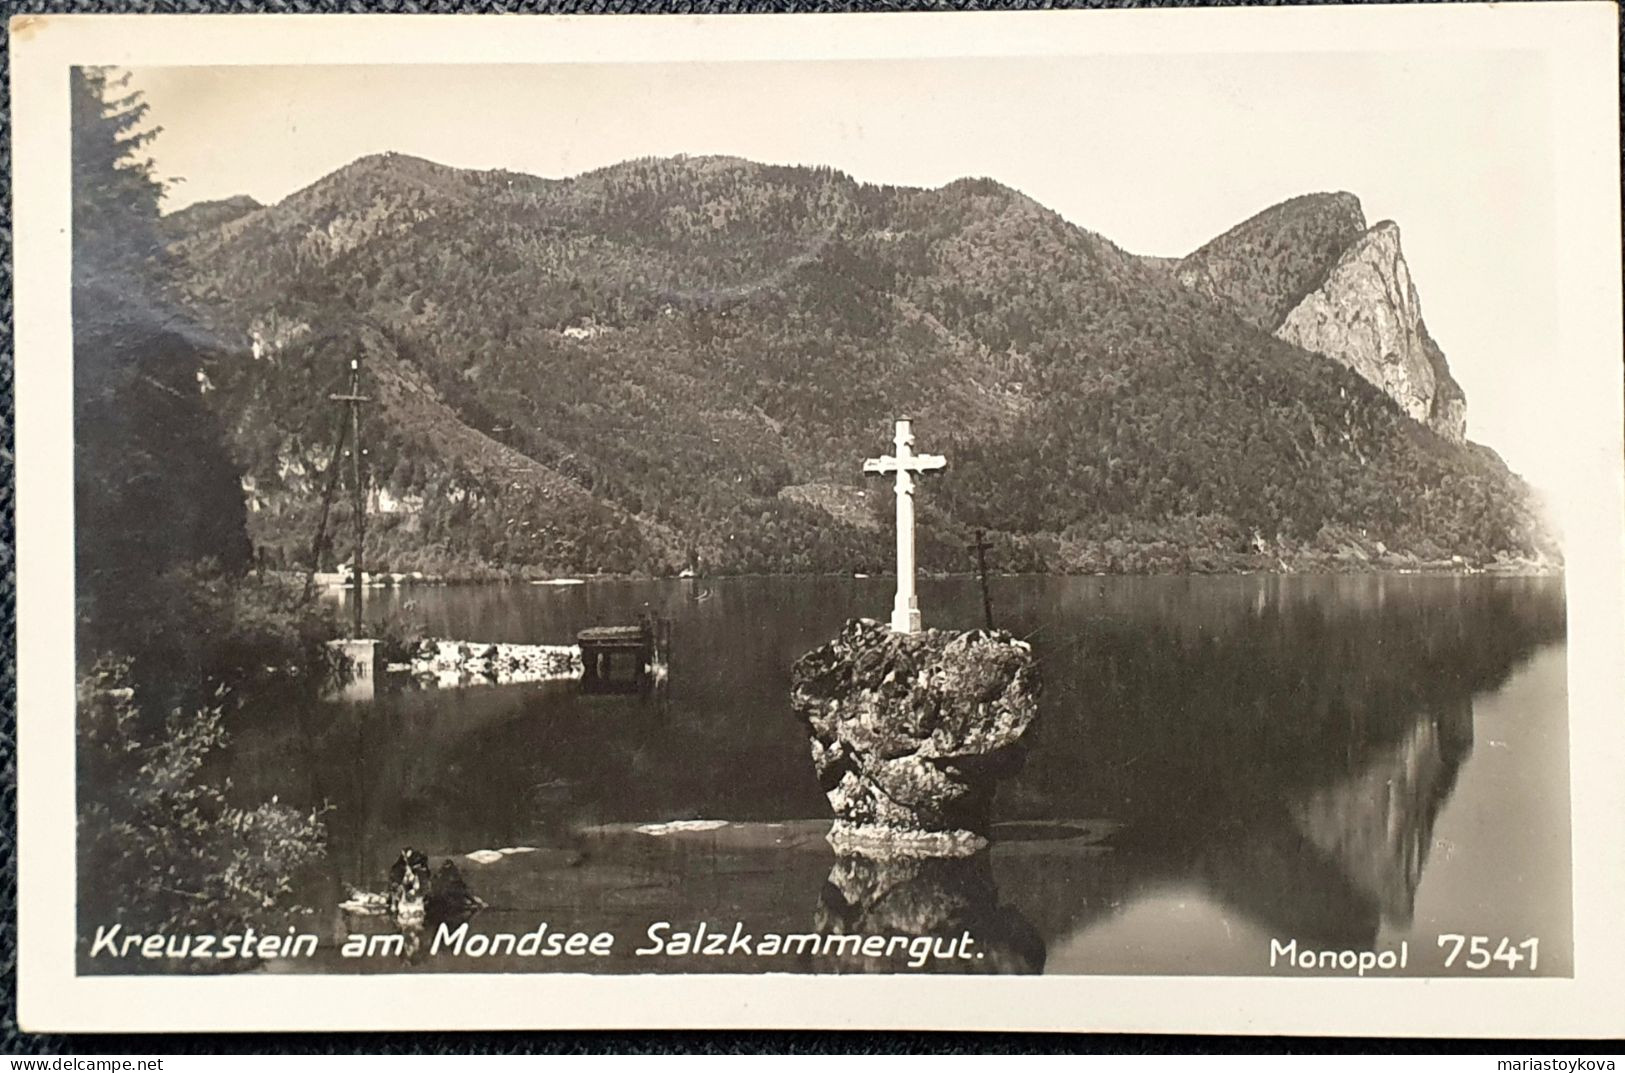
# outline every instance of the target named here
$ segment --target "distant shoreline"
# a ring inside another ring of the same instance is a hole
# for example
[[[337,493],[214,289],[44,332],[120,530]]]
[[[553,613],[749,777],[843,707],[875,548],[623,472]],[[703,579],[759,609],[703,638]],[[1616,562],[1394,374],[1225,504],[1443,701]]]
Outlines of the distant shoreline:
[[[1563,566],[1520,563],[1491,567],[1393,566],[1330,567],[1322,565],[1296,569],[1229,569],[1192,571],[1076,572],[989,571],[989,578],[1109,578],[1328,577],[1383,576],[1454,578],[1474,577],[1503,578],[1564,577]],[[723,573],[687,577],[626,573],[588,573],[539,576],[520,571],[449,573],[389,584],[368,584],[366,591],[476,585],[521,585],[543,587],[565,581],[583,584],[639,582],[720,582],[734,580],[811,579],[888,580],[895,576],[891,572],[862,574],[839,572],[807,573]],[[920,571],[920,580],[977,580],[975,571],[936,572]],[[269,571],[273,575],[303,583],[303,572]],[[327,585],[318,591],[349,592],[348,585]]]

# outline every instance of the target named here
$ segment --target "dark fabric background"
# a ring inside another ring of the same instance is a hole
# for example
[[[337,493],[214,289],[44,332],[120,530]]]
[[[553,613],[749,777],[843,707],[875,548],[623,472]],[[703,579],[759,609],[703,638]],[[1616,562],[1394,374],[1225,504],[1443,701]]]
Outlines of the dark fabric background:
[[[638,1032],[424,1033],[420,1034],[50,1035],[21,1034],[16,1023],[16,660],[14,495],[12,259],[0,262],[0,552],[0,586],[5,601],[0,621],[0,705],[0,805],[6,814],[0,844],[0,1055],[41,1054],[387,1053],[702,1054],[775,1053],[875,1054],[958,1053],[1004,1054],[1078,1052],[1145,1054],[1222,1053],[1433,1053],[1465,1051],[1513,1054],[1617,1052],[1618,1046],[1583,1042],[1410,1040],[984,1033]],[[589,0],[549,2],[514,0],[51,0],[8,0],[0,9],[8,13],[386,13],[713,14],[895,11],[1024,10],[1091,8],[1245,6],[1227,1],[1165,0],[1148,4],[1127,0],[884,0],[866,3],[843,0]],[[9,252],[11,241],[11,171],[9,40],[0,52],[0,100],[7,120],[0,150],[0,181],[5,187],[0,233]],[[1247,6],[1287,6],[1300,0]]]

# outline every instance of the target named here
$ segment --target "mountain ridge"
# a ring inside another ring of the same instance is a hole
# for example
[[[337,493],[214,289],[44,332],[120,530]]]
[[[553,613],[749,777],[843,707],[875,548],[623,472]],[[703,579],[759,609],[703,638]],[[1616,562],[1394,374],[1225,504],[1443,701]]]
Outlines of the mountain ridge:
[[[925,450],[950,450],[951,468],[922,498],[922,557],[928,569],[955,568],[970,527],[994,530],[1008,568],[1076,570],[1233,569],[1299,563],[1318,568],[1399,555],[1399,563],[1553,555],[1521,482],[1497,463],[1434,436],[1346,363],[1308,352],[1248,320],[1284,302],[1350,226],[1349,195],[1324,195],[1241,235],[1280,247],[1281,260],[1248,277],[1229,270],[1237,243],[1213,241],[1183,260],[1222,284],[1212,296],[992,179],[961,179],[932,190],[863,184],[837,171],[707,157],[634,159],[566,180],[454,168],[384,153],[356,161],[271,205],[176,239],[183,301],[240,353],[209,372],[263,506],[250,525],[274,558],[299,559],[298,532],[313,511],[308,484],[288,480],[287,457],[323,458],[332,417],[311,384],[339,368],[314,340],[363,316],[446,407],[436,422],[454,420],[580,489],[564,507],[497,481],[463,457],[475,440],[424,446],[404,414],[379,413],[374,496],[419,506],[382,521],[370,557],[456,569],[761,572],[881,569],[889,559],[887,507],[856,472],[900,411],[915,416]],[[522,540],[506,519],[530,517],[538,534]]]

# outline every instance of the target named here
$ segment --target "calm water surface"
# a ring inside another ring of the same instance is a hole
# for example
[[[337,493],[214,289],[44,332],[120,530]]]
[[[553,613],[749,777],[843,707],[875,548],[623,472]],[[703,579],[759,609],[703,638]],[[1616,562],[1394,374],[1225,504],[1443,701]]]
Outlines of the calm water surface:
[[[752,579],[424,588],[370,595],[368,618],[396,611],[460,641],[567,642],[583,626],[634,621],[644,611],[673,620],[671,675],[663,698],[584,696],[567,684],[397,690],[238,727],[232,779],[245,798],[331,804],[329,868],[307,890],[326,939],[385,926],[337,910],[347,887],[376,890],[403,845],[455,860],[488,908],[473,917],[472,931],[614,930],[618,955],[593,964],[415,955],[386,962],[324,958],[281,967],[344,971],[853,971],[902,967],[853,959],[632,958],[651,921],[762,931],[974,931],[990,956],[957,969],[1060,973],[1268,973],[1271,937],[1318,949],[1390,949],[1408,941],[1410,974],[1442,973],[1441,932],[1539,941],[1539,975],[1570,973],[1570,873],[1564,597],[1559,578],[1257,577],[999,579],[992,584],[998,624],[1030,639],[1044,671],[1043,713],[1026,769],[999,789],[994,847],[971,861],[887,866],[836,857],[821,837],[830,815],[787,700],[789,665],[856,615],[885,616],[890,579]],[[922,582],[928,626],[979,626],[981,601],[973,580]],[[629,825],[702,818],[732,821],[716,832],[652,838]],[[482,866],[468,852],[533,847]],[[1498,962],[1483,974],[1528,973]]]

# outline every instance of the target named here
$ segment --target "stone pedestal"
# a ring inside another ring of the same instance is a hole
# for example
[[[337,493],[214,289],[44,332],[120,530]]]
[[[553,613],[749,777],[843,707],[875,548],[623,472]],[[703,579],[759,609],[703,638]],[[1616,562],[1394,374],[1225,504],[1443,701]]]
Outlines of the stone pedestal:
[[[829,838],[840,850],[867,854],[964,855],[985,847],[996,780],[1018,771],[1025,758],[1024,740],[1038,713],[1039,676],[1029,645],[1002,631],[951,631],[895,632],[879,622],[863,619],[850,621],[835,640],[799,659],[792,670],[792,708],[808,729],[815,770],[836,816]]]
[[[917,596],[912,594],[906,595],[900,593],[895,597],[890,626],[892,631],[902,633],[916,633],[922,629],[922,620]]]

